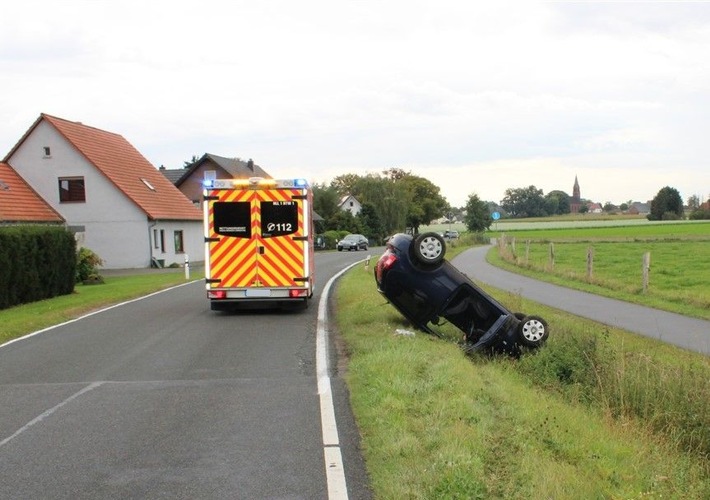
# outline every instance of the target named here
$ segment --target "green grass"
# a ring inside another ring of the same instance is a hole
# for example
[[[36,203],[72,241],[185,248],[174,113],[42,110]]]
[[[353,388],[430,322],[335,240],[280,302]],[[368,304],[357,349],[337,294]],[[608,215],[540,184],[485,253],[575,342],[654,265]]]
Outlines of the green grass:
[[[509,232],[499,238],[498,251],[488,253],[488,260],[497,266],[542,280],[585,291],[699,318],[710,319],[710,222],[693,224],[664,224],[641,226],[630,228],[604,227],[581,227],[574,229],[545,229]],[[642,269],[643,255],[650,252],[651,263],[646,289]],[[590,275],[588,267],[588,253],[591,248],[593,263]],[[554,253],[554,262],[550,257],[551,246]]]
[[[710,222],[705,221],[652,223],[636,224],[625,226],[595,226],[585,221],[577,221],[576,227],[554,227],[552,220],[550,223],[542,222],[535,224],[535,229],[528,229],[512,230],[516,226],[512,223],[506,231],[488,231],[492,237],[499,237],[503,234],[508,234],[522,241],[528,239],[551,241],[578,241],[582,239],[586,241],[627,241],[662,240],[697,240],[710,241]]]
[[[104,276],[105,284],[97,285],[87,285],[77,284],[72,294],[0,310],[0,344],[29,333],[76,318],[82,315],[106,306],[135,298],[172,286],[186,282],[183,269],[177,269],[173,272],[160,272],[127,276]],[[198,279],[203,276],[193,274],[190,279]]]
[[[708,453],[710,401],[706,382],[710,373],[708,359],[528,302],[519,297],[488,290],[512,309],[533,311],[547,318],[553,330],[549,343],[539,352],[516,361],[465,356],[454,341],[459,335],[452,331],[449,342],[417,332],[414,336],[395,335],[397,329],[410,328],[402,316],[375,291],[371,274],[356,267],[343,278],[337,289],[338,327],[346,343],[349,360],[346,377],[355,414],[362,436],[362,445],[376,498],[707,498],[710,493]]]

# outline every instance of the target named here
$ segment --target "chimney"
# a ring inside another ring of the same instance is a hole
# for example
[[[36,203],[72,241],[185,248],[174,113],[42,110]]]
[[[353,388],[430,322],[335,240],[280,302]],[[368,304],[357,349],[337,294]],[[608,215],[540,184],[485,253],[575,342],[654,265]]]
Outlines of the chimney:
[[[247,163],[247,168],[253,172],[254,172],[254,163],[252,159],[249,159]]]

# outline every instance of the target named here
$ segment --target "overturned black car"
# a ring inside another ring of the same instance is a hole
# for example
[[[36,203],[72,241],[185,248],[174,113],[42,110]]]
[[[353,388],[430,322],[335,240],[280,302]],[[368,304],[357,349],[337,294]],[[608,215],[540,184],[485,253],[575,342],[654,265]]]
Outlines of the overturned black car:
[[[480,351],[505,353],[514,356],[519,356],[524,348],[534,349],[542,345],[549,336],[548,324],[540,317],[511,312],[481,289],[455,267],[444,259],[446,244],[442,236],[437,233],[423,233],[415,237],[405,234],[396,234],[388,240],[385,251],[375,266],[375,278],[378,289],[398,311],[417,328],[431,334],[438,335],[430,325],[440,325],[444,319],[464,332],[464,349],[470,353]]]

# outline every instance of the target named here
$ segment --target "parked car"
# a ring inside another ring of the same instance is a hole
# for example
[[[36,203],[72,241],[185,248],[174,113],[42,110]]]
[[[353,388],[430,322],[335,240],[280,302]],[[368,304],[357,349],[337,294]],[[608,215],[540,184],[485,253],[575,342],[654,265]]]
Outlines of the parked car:
[[[446,230],[443,235],[445,239],[458,239],[459,237],[459,232],[455,230]]]
[[[360,234],[347,234],[342,240],[338,241],[336,247],[338,251],[347,250],[353,250],[357,251],[361,249],[366,250],[368,249],[368,239],[364,235]]]
[[[540,317],[511,312],[475,284],[454,266],[444,259],[446,247],[443,237],[437,233],[424,233],[414,237],[404,234],[396,234],[387,242],[385,251],[375,266],[375,278],[378,291],[406,318],[417,328],[430,334],[439,335],[433,327],[448,321],[463,332],[463,345],[467,352],[485,351],[506,353],[515,356],[519,356],[524,348],[539,348],[549,336],[548,324]]]

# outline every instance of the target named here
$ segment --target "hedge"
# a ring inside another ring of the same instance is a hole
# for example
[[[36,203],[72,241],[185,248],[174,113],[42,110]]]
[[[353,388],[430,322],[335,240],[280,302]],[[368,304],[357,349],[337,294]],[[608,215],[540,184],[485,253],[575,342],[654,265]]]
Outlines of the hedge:
[[[53,297],[72,293],[74,289],[76,266],[76,243],[73,235],[64,228],[44,226],[9,226],[0,228],[0,309]]]

